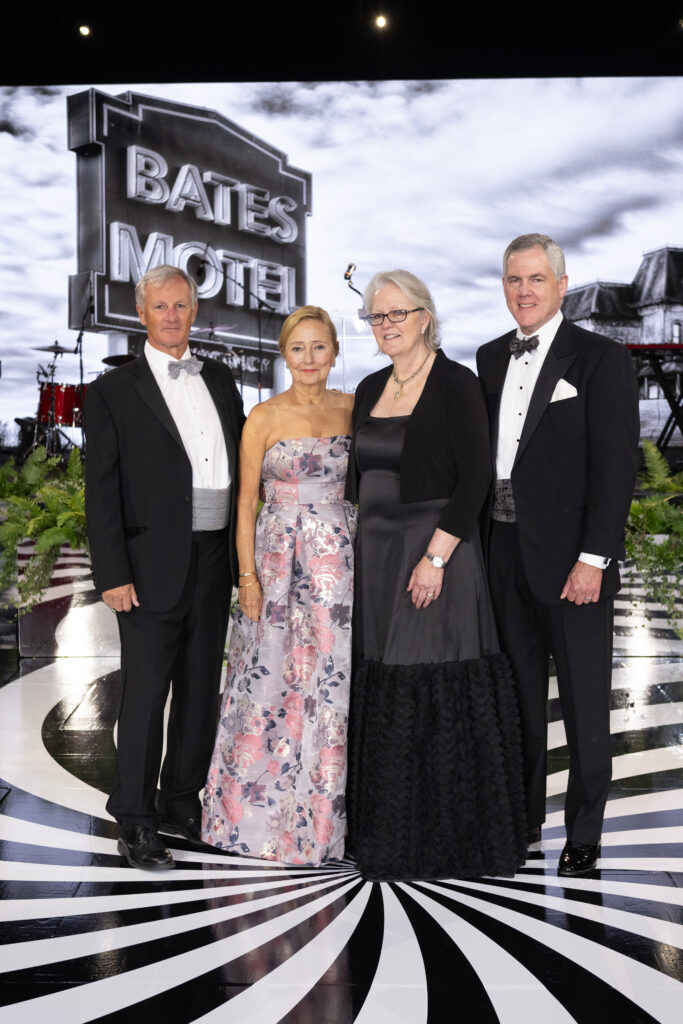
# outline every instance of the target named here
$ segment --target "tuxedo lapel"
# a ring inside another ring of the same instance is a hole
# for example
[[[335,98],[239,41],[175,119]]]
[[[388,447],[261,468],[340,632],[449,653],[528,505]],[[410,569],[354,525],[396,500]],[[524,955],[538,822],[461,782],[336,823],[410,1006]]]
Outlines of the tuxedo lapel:
[[[184,452],[184,446],[176,425],[144,355],[141,355],[134,366],[134,371],[137,377],[135,388],[142,399],[163,424]]]
[[[507,336],[499,340],[495,345],[491,357],[490,364],[487,376],[487,389],[491,394],[500,396],[502,392],[509,363],[510,357],[510,341],[515,334],[514,330]]]
[[[487,374],[485,398],[489,407],[490,427],[491,452],[494,467],[497,452],[499,425],[500,403],[510,358],[509,342],[515,333],[514,331],[495,344]]]
[[[571,343],[571,335],[569,330],[565,329],[568,325],[563,321],[548,351],[534,388],[525,420],[515,460],[515,464],[519,461],[528,443],[549,403],[557,382],[562,378],[576,358],[576,351]]]
[[[202,376],[218,413],[222,428],[230,467],[233,474],[237,456],[237,451],[226,399],[227,390],[221,381],[216,369],[210,361],[202,359]]]

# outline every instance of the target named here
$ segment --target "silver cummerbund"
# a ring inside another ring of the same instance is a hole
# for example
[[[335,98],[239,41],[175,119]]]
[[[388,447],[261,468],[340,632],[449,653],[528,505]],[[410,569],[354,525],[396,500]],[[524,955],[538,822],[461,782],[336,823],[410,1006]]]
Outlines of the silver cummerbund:
[[[192,531],[212,531],[224,529],[228,523],[230,500],[230,488],[219,489],[193,488]]]

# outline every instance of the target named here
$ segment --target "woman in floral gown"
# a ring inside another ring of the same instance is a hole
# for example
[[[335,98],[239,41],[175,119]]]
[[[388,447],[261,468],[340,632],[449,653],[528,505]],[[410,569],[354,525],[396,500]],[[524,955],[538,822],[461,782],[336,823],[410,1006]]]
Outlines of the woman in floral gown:
[[[294,864],[313,865],[343,856],[346,829],[345,792],[355,507],[343,500],[351,424],[352,398],[325,387],[338,350],[336,330],[325,310],[304,305],[285,321],[278,345],[293,379],[290,389],[253,408],[245,425],[240,448],[237,545],[240,567],[239,607],[231,636],[227,680],[217,737],[204,795],[202,834],[204,842],[235,853]],[[266,500],[256,520],[260,485]]]

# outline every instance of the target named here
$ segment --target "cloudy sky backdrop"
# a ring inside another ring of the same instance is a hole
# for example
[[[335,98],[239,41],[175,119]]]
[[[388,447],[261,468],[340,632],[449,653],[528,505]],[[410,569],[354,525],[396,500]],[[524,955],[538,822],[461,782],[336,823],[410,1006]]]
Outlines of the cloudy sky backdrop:
[[[432,290],[443,324],[443,343],[447,354],[471,364],[477,346],[510,326],[500,284],[500,258],[507,241],[526,231],[550,233],[566,249],[570,287],[596,279],[630,282],[644,252],[667,244],[683,246],[683,78],[581,79],[354,82],[324,83],[129,84],[94,86],[113,95],[129,90],[212,108],[286,152],[291,162],[313,174],[313,211],[308,230],[308,300],[334,311],[355,311],[358,304],[342,278],[349,261],[358,264],[354,282],[361,289],[375,270],[403,266],[424,279]],[[67,329],[67,281],[76,268],[75,155],[66,149],[66,96],[85,87],[0,89],[0,422],[36,413],[35,369],[42,356],[31,348],[55,341],[73,348],[77,334]],[[348,344],[345,382],[349,387],[378,364],[368,341]],[[102,368],[107,336],[86,335],[86,375]],[[77,358],[64,355],[57,374],[61,382],[77,381]]]

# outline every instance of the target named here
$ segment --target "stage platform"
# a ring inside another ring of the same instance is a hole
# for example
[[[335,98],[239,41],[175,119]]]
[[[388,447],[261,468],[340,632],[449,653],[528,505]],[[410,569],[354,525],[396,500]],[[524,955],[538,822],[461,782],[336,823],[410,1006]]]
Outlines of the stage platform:
[[[0,1024],[77,1024],[88,1021],[133,1024],[139,1022],[273,1024],[462,1024],[571,1024],[681,1024],[683,1000],[683,647],[659,607],[645,607],[637,579],[630,578],[617,603],[612,714],[614,773],[598,870],[589,878],[559,880],[555,870],[564,839],[561,808],[567,781],[567,751],[554,682],[551,678],[547,819],[542,841],[514,879],[445,879],[434,883],[376,884],[363,882],[350,861],[317,870],[294,869],[172,842],[176,870],[157,874],[130,869],[116,852],[115,827],[104,808],[116,758],[114,729],[119,685],[114,618],[95,598],[85,563],[65,558],[45,603],[22,622],[17,650],[10,621],[0,630],[0,979]]]

